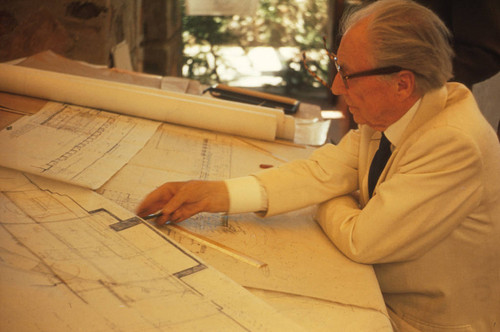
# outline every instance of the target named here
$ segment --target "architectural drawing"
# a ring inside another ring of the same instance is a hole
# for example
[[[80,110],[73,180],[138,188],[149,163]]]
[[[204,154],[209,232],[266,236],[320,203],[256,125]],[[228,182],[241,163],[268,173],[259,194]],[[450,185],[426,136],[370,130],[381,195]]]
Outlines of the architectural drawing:
[[[293,159],[306,157],[312,150],[307,148],[234,137],[228,135],[168,124],[162,123],[159,129],[146,145],[119,172],[97,191],[133,212],[138,204],[149,191],[166,181],[179,181],[197,179],[217,180],[249,174],[262,169],[260,165],[276,166]]]
[[[380,325],[382,330],[390,326],[381,295],[370,290],[379,286],[371,267],[355,264],[338,252],[313,219],[315,208],[310,208],[279,216],[263,219],[253,214],[230,215],[202,214],[193,217],[175,226],[165,226],[158,229],[245,287],[266,298],[270,294],[282,294],[270,300],[279,299],[277,304],[308,303],[302,309],[312,317],[304,326],[319,328],[317,317],[308,311],[323,312],[334,311],[337,322],[351,322],[352,308],[357,308],[356,317],[369,317],[370,324]],[[277,167],[284,162],[309,155],[310,150],[299,147],[239,138],[172,125],[162,124],[156,133],[141,151],[97,192],[133,212],[146,194],[166,181],[178,181],[194,179],[222,179],[249,174],[261,170],[261,165]],[[254,264],[206,244],[205,239],[214,241],[237,252],[252,258],[264,264]],[[353,330],[363,329],[364,319],[353,325]],[[325,323],[320,329],[331,330],[332,326]],[[366,294],[362,297],[353,296],[352,289],[356,289],[357,294]],[[186,234],[199,234],[199,240]]]
[[[19,170],[94,189],[98,188],[114,174],[140,150],[157,129],[160,123],[82,107],[50,102],[39,112],[31,116],[23,118],[13,124],[10,130],[4,130],[0,132],[0,165]]]
[[[0,297],[2,330],[15,331],[189,331],[212,330],[223,331],[300,330],[297,326],[283,317],[274,309],[260,300],[137,217],[89,190],[33,176],[29,178],[18,172],[0,168]]]
[[[130,211],[134,211],[146,194],[160,184],[167,181],[178,181],[195,179],[212,180],[219,180],[252,173],[259,170],[261,165],[277,166],[286,161],[307,156],[311,150],[305,148],[241,138],[163,123],[155,134],[141,151],[111,179],[96,192],[126,208]],[[199,230],[212,229],[221,226],[227,227],[227,216],[202,213],[192,218],[193,225],[197,225]]]

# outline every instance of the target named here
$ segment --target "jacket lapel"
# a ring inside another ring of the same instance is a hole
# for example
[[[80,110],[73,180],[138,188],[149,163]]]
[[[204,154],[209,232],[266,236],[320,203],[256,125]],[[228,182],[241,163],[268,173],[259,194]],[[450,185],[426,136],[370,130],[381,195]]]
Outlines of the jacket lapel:
[[[423,125],[431,120],[435,116],[440,113],[440,111],[444,109],[446,102],[448,93],[445,85],[443,87],[429,92],[423,96],[419,107],[415,114],[414,118],[411,121],[401,137],[400,146],[404,144],[407,138],[410,136],[416,131]]]
[[[441,88],[430,92],[423,96],[421,103],[412,120],[405,131],[397,147],[395,147],[385,167],[380,176],[375,188],[375,191],[379,184],[385,180],[388,174],[392,171],[395,166],[393,162],[399,152],[400,148],[412,134],[436,115],[444,108],[448,94],[446,85]],[[368,185],[368,174],[372,159],[378,148],[381,137],[381,133],[370,128],[366,128],[366,134],[369,138],[368,141],[366,165],[366,171],[362,181],[361,197],[363,206],[369,201]]]

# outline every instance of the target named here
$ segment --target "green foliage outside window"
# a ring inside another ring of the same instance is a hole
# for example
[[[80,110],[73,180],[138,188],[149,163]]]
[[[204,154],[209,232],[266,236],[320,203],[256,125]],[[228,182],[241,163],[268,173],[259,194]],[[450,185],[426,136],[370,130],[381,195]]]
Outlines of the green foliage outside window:
[[[191,56],[184,55],[185,76],[198,80],[205,84],[226,83],[221,81],[217,71],[220,60],[219,50],[221,46],[238,45],[246,52],[252,47],[260,46],[283,47],[296,47],[300,52],[286,64],[286,69],[278,74],[283,77],[284,90],[288,92],[306,87],[317,87],[318,83],[307,73],[301,62],[301,53],[306,50],[309,57],[311,51],[318,54],[323,47],[322,37],[326,35],[327,11],[327,0],[261,0],[256,16],[234,16],[230,17],[210,16],[183,16],[183,40],[185,47],[196,45],[200,46],[200,51]],[[320,76],[327,77],[328,59],[321,52],[322,56],[310,57],[309,66],[316,70]]]

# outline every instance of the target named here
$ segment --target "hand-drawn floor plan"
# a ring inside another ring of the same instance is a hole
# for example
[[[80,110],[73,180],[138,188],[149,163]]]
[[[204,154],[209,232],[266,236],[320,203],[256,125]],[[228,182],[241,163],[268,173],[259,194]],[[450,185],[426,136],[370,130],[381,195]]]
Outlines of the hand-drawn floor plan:
[[[275,310],[223,275],[204,263],[137,217],[91,191],[32,176],[29,178],[18,172],[0,168],[0,297],[2,330],[11,331],[188,331],[204,329],[222,331],[299,330],[295,325],[280,315]]]

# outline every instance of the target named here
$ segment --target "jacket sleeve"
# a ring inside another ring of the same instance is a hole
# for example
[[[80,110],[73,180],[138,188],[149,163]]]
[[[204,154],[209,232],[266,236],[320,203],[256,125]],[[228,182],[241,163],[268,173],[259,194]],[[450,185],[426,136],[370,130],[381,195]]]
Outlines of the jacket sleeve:
[[[479,150],[472,140],[455,129],[449,128],[438,128],[417,138],[399,160],[393,172],[378,186],[376,195],[369,200],[365,207],[361,209],[352,197],[346,196],[333,199],[321,205],[318,211],[317,220],[328,236],[343,253],[354,261],[369,264],[393,262],[415,259],[437,244],[459,226],[479,203],[482,195],[481,175],[482,161]]]
[[[328,144],[318,149],[306,160],[293,161],[277,168],[267,170],[255,175],[265,189],[268,199],[268,209],[265,216],[270,216],[298,209],[325,201],[333,197],[348,194],[358,189],[358,165],[359,135],[358,131],[350,131],[341,141],[338,145]]]

